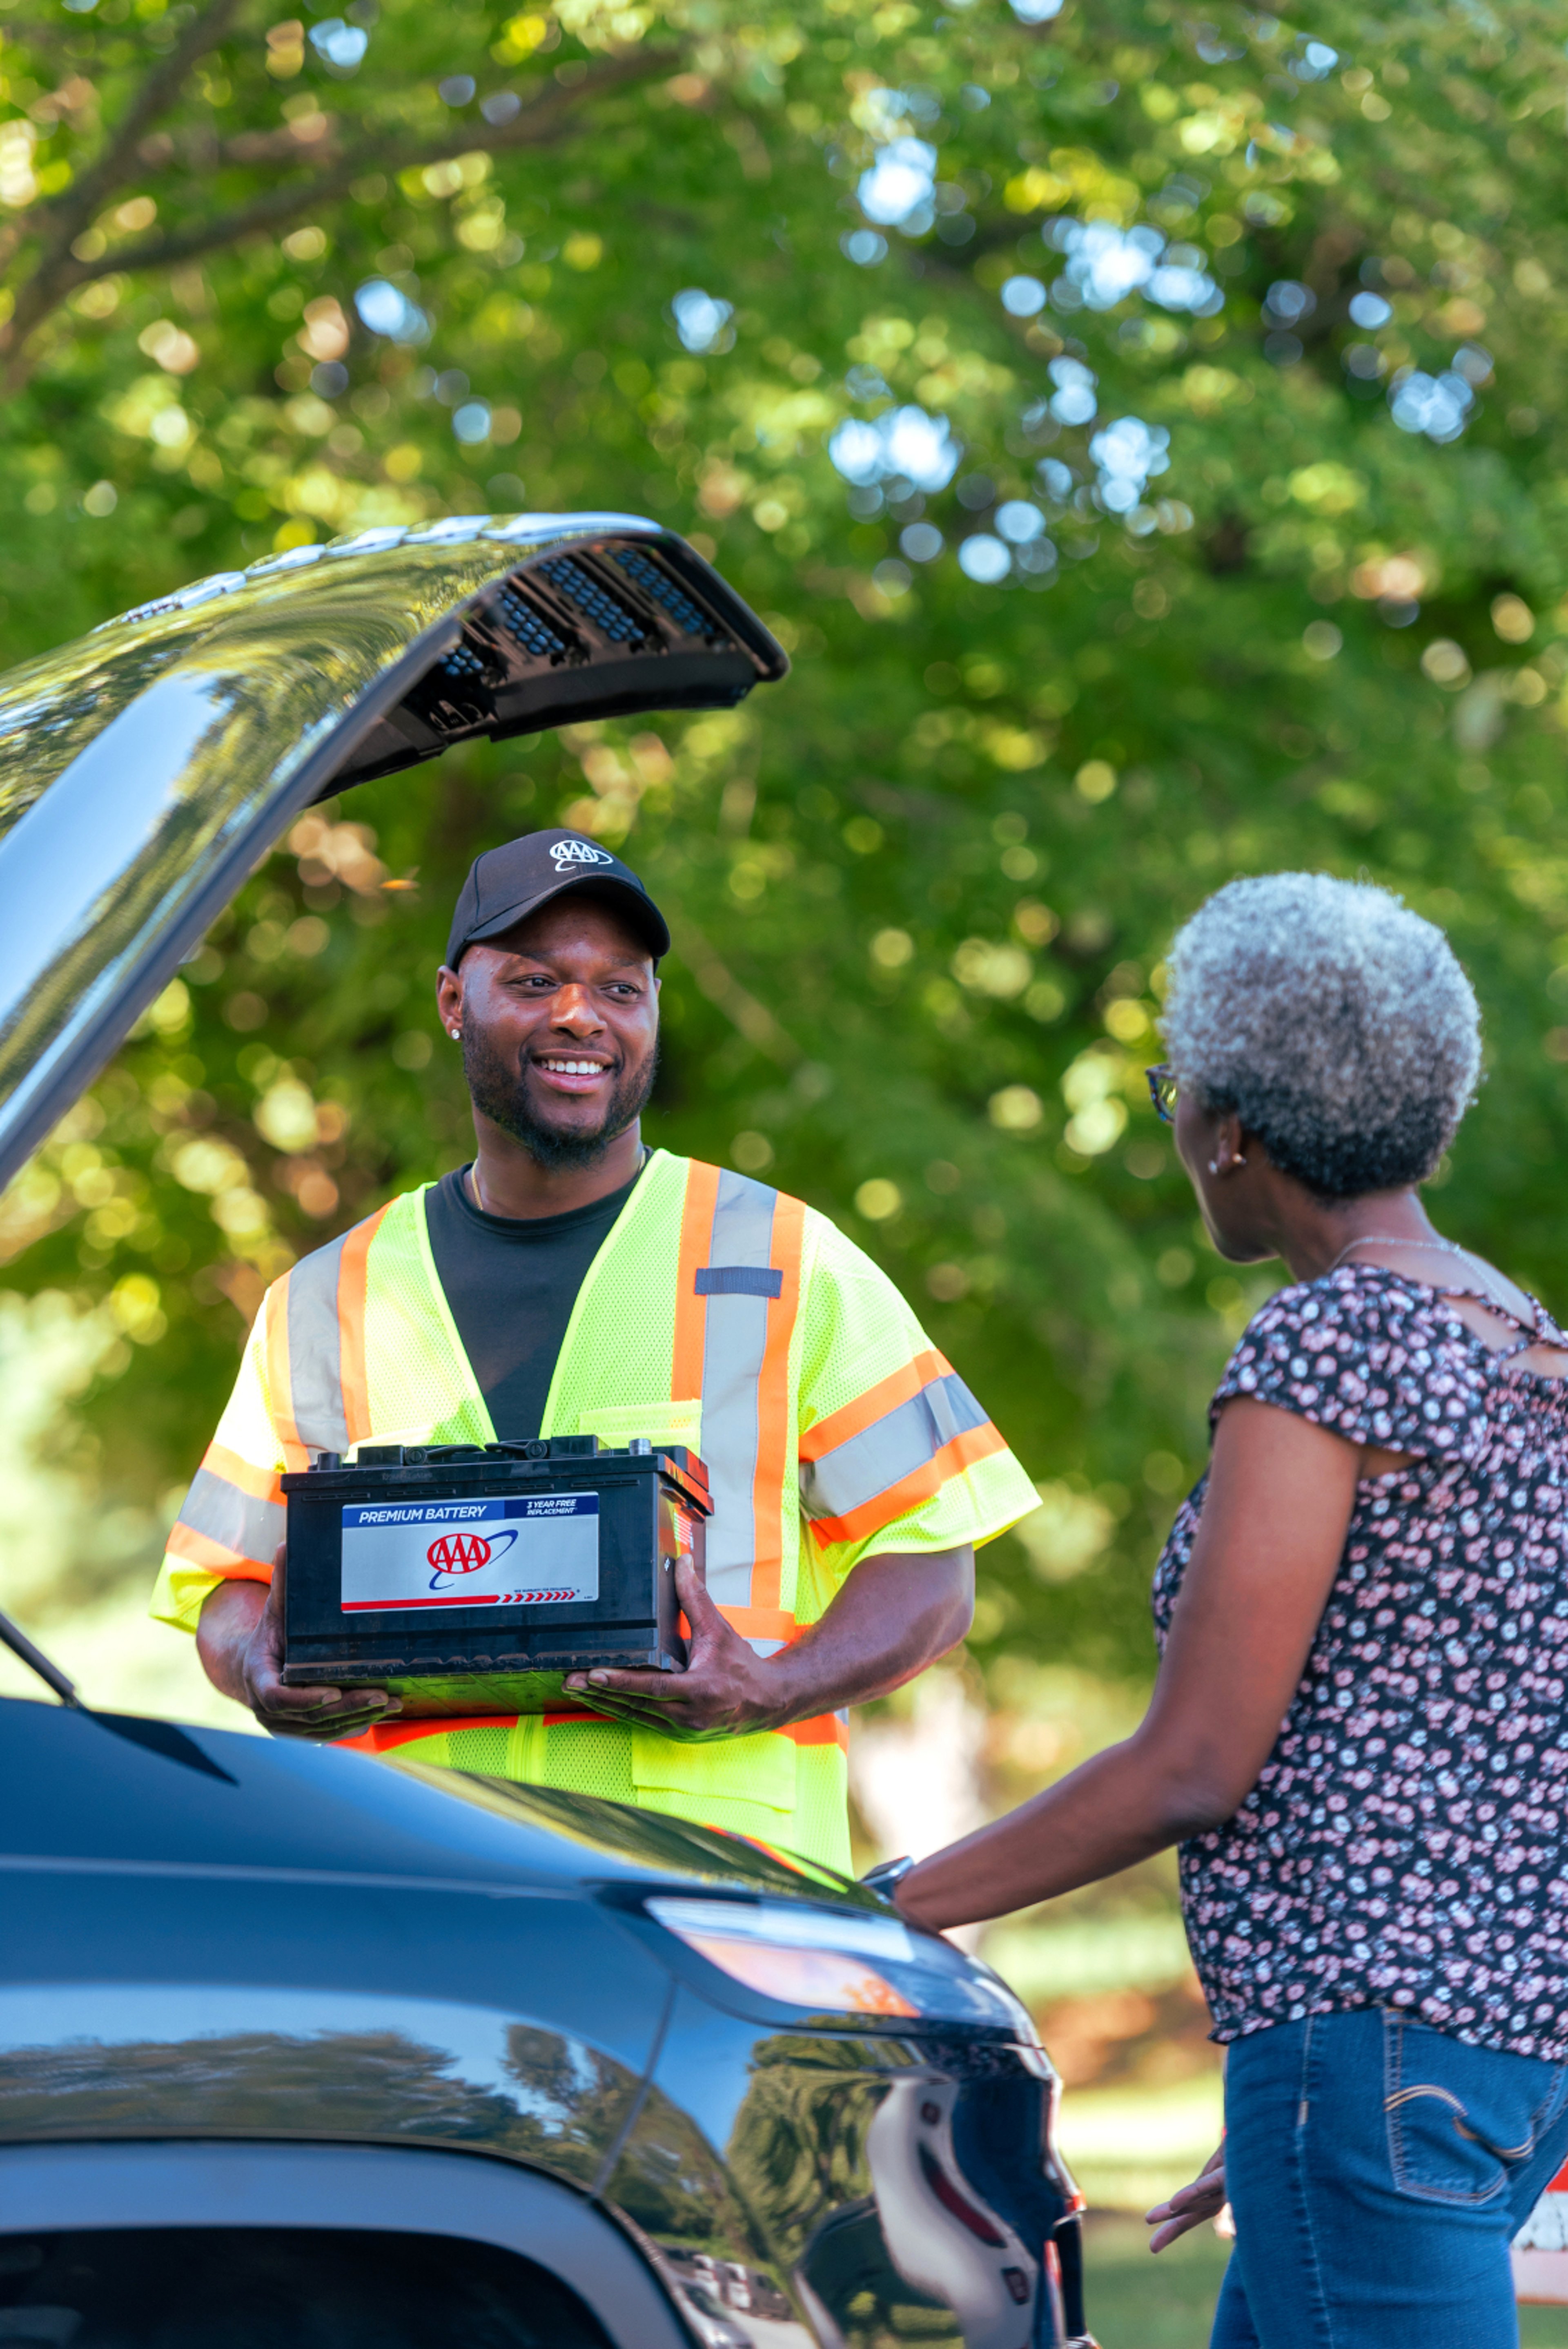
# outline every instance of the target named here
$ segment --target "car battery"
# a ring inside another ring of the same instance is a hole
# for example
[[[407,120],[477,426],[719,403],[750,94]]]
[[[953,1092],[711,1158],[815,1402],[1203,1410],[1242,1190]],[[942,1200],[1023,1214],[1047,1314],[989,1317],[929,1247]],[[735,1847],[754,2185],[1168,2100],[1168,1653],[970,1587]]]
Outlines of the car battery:
[[[283,1681],[289,1686],[376,1684],[399,1695],[404,1718],[593,1710],[562,1691],[564,1674],[599,1667],[678,1671],[686,1661],[673,1568],[683,1556],[704,1573],[706,1519],[712,1512],[706,1468],[693,1452],[639,1440],[618,1451],[588,1435],[485,1445],[362,1445],[350,1464],[329,1453],[281,1479],[288,1513]]]

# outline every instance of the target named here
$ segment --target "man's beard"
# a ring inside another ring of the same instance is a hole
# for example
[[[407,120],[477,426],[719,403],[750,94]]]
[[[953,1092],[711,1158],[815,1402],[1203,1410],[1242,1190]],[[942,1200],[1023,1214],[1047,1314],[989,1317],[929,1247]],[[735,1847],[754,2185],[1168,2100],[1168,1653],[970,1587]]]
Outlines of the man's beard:
[[[591,1167],[602,1158],[613,1142],[639,1118],[651,1095],[657,1073],[656,1049],[639,1072],[622,1066],[602,1123],[592,1130],[563,1130],[540,1122],[529,1104],[526,1078],[520,1068],[505,1061],[484,1034],[465,1023],[463,1037],[464,1072],[475,1109],[520,1143],[545,1171]]]

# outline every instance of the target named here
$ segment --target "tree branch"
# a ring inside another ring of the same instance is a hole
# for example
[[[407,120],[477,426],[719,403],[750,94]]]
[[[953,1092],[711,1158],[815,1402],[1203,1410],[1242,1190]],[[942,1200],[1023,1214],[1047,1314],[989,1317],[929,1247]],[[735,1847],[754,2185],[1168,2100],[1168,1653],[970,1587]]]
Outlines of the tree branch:
[[[387,176],[479,152],[499,152],[541,147],[556,141],[574,128],[574,116],[585,100],[669,66],[676,53],[665,52],[610,62],[570,91],[552,92],[509,123],[476,134],[469,125],[437,139],[390,150],[385,143],[364,142],[340,154],[328,167],[307,181],[279,189],[242,211],[161,239],[126,248],[81,267],[82,278],[167,267],[273,228],[289,217],[343,193],[354,180],[373,168]]]
[[[573,87],[547,89],[510,123],[495,126],[458,125],[438,137],[391,148],[385,140],[366,140],[337,154],[326,169],[273,191],[247,206],[190,228],[107,252],[91,262],[71,255],[68,242],[54,237],[18,293],[12,319],[0,335],[0,347],[12,352],[4,388],[14,393],[27,378],[26,344],[51,314],[78,287],[106,275],[161,270],[279,229],[284,222],[343,194],[356,179],[372,170],[389,175],[479,152],[504,152],[548,146],[569,135],[587,102],[630,83],[670,69],[680,59],[678,51],[637,50],[603,62]],[[213,0],[213,7],[235,8],[243,0]]]
[[[136,175],[140,141],[155,121],[175,102],[193,65],[222,42],[245,0],[208,0],[208,5],[190,21],[173,48],[149,72],[96,164],[75,181],[69,192],[51,212],[52,243],[64,249],[90,222],[107,196]]]
[[[0,333],[0,349],[20,353],[36,329],[82,277],[70,274],[70,248],[109,195],[138,174],[139,143],[150,128],[176,100],[194,62],[221,42],[245,0],[209,0],[206,8],[191,19],[171,50],[147,75],[97,162],[73,182],[68,193],[46,208],[42,218],[43,241],[34,266],[18,291],[11,317]],[[14,367],[7,370],[7,388],[18,388],[21,377]]]
[[[685,915],[676,914],[670,924],[676,952],[685,961],[699,989],[754,1048],[782,1068],[793,1070],[805,1059],[800,1045],[782,1027],[770,1010],[735,978],[704,934]]]

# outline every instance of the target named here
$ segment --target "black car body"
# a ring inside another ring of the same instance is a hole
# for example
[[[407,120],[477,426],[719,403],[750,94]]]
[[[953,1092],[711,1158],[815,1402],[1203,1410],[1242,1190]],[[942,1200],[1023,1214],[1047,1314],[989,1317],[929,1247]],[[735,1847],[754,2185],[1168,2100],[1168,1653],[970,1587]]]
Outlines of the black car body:
[[[1021,2011],[995,1980],[939,1940],[908,1968],[878,1959],[917,2014],[813,2013],[748,1988],[660,1918],[696,1914],[708,1949],[715,1921],[809,1935],[811,1948],[901,1930],[876,1894],[799,1869],[737,1838],[593,1799],[318,1748],[11,1701],[0,1705],[0,1769],[12,1790],[0,1993],[0,2308],[77,2310],[79,2344],[182,2342],[206,2337],[285,2349],[283,2325],[246,2332],[244,2301],[263,2273],[300,2323],[328,2288],[364,2304],[361,2328],[329,2336],[344,2349],[436,2338],[399,2314],[415,2281],[438,2278],[454,2246],[489,2245],[518,2319],[496,2342],[704,2349],[862,2349],[905,2339],[961,2349],[1055,2349],[1078,2324],[1076,2195],[1051,2151],[1056,2082]],[[279,2243],[309,2231],[335,2239],[289,2279]],[[368,2299],[379,2261],[395,2254],[399,2292],[387,2307]]]
[[[0,1782],[9,1790],[0,1865],[0,2338],[101,2349],[432,2349],[435,2343],[566,2349],[1058,2348],[1081,2335],[1077,2196],[1053,2149],[1057,2081],[1020,2005],[985,1967],[905,1925],[877,1893],[735,1837],[603,1801],[325,1748],[14,1700],[0,1703]],[[445,524],[201,585],[0,682],[0,877],[11,935],[0,949],[0,1171],[20,1164],[303,804],[471,734],[547,726],[569,715],[728,701],[785,666],[766,631],[678,539],[625,517]]]

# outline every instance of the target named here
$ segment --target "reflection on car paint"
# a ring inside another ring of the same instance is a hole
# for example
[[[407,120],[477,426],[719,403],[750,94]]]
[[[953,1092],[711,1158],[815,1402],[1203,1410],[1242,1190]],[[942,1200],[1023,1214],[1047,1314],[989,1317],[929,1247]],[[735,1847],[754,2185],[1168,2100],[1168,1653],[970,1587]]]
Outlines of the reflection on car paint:
[[[1034,2337],[1033,2305],[1042,2283],[1051,2289],[1038,2248],[1032,2251],[995,2206],[984,2200],[960,2168],[953,2143],[952,2116],[961,2091],[953,2081],[915,2078],[890,2085],[868,2133],[867,2153],[879,2222],[890,2260],[901,2276],[956,2314],[965,2349],[1027,2349]],[[1063,2329],[1055,2311],[1054,2337]]]
[[[855,1882],[803,1856],[772,1850],[748,1838],[668,1815],[567,1790],[422,1764],[394,1753],[385,1764],[399,1775],[502,1816],[540,1827],[599,1860],[612,1859],[645,1877],[658,1870],[759,1894],[778,1891],[799,1898],[820,1887],[830,1889],[838,1900],[881,1909]]]
[[[0,1992],[0,2140],[209,2134],[455,2144],[521,2160],[591,2188],[636,2094],[636,2075],[576,2038],[481,2007],[346,1992],[241,1986],[218,1990],[83,1984]]]
[[[1070,2309],[1063,2306],[1061,2241],[1075,2254],[1078,2195],[1054,2152],[1055,2078],[1038,2051],[955,2040],[941,2046],[794,2033],[748,2044],[746,2084],[719,2152],[676,2099],[675,2085],[707,2055],[721,2075],[729,2054],[717,2029],[689,2020],[668,2034],[659,2068],[672,2090],[654,2089],[641,2109],[604,2193],[676,2274],[697,2281],[754,2349],[779,2343],[779,2299],[827,2349],[873,2349],[907,2335],[941,2349],[1045,2349],[1082,2329],[1074,2257]],[[756,2280],[751,2308],[712,2282],[738,2272]]]
[[[649,2257],[704,2349],[816,2349],[822,2337],[808,2331],[791,2302],[762,2270],[701,2252],[665,2252],[650,2243]]]

